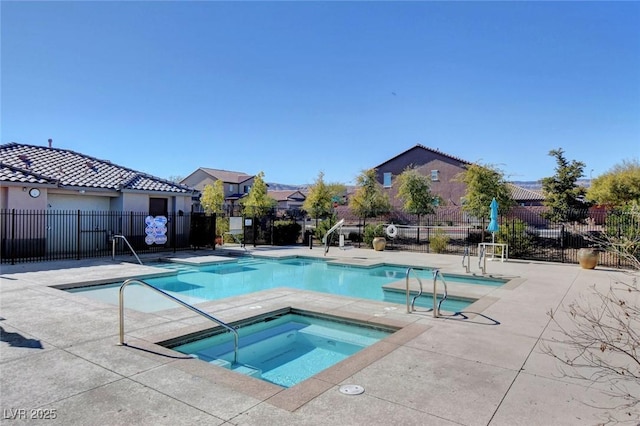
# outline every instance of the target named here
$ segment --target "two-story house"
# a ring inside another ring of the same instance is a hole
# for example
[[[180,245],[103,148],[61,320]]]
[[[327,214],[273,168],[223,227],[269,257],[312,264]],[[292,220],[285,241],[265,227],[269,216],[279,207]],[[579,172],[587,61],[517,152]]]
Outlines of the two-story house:
[[[225,202],[224,209],[231,213],[237,205],[237,201],[248,194],[253,184],[255,176],[240,172],[200,167],[185,178],[181,180],[181,184],[194,188],[201,193],[206,185],[211,185],[220,179],[223,183]],[[193,211],[203,211],[199,201],[200,193],[194,195],[193,202]]]
[[[276,206],[278,210],[298,210],[302,209],[303,204],[306,199],[306,197],[301,191],[297,190],[268,190],[267,195],[272,198],[277,202]]]
[[[399,154],[375,167],[378,181],[388,192],[392,205],[397,208],[401,205],[401,201],[396,197],[398,189],[394,182],[397,177],[408,168],[416,168],[419,173],[430,178],[430,190],[433,195],[439,195],[446,206],[462,206],[467,185],[456,180],[456,176],[465,171],[472,163],[431,148],[418,144],[413,147]],[[509,183],[508,186],[511,192],[511,196],[518,205],[525,206],[541,206],[544,199],[543,195],[538,191],[534,191]]]
[[[440,196],[445,205],[461,205],[466,187],[464,183],[455,181],[455,176],[465,171],[465,167],[472,163],[464,160],[427,147],[419,144],[376,166],[378,180],[388,192],[391,203],[396,207],[401,206],[401,201],[396,197],[398,189],[395,180],[400,174],[408,168],[416,168],[420,174],[427,176],[431,179],[430,193]]]

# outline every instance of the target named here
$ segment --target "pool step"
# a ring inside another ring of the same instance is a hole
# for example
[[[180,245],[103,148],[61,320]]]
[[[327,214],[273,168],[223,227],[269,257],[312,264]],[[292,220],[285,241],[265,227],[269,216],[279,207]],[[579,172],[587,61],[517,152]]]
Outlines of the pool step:
[[[356,345],[361,346],[368,346],[378,341],[380,338],[371,337],[340,330],[333,328],[315,324],[311,324],[297,332],[304,335],[309,335]]]
[[[162,265],[163,268],[168,269],[174,270],[178,272],[195,272],[199,271],[199,270],[197,266],[181,264],[179,263],[169,263],[171,264],[166,264]]]
[[[211,364],[216,365],[233,371],[242,374],[257,378],[262,378],[262,371],[259,369],[249,365],[239,363],[234,365],[230,362],[223,359],[216,359],[208,362]]]

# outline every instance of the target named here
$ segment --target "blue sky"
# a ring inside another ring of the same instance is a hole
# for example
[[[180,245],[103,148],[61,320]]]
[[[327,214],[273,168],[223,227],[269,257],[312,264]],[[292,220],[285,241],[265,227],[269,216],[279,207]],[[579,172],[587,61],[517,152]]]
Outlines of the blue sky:
[[[585,177],[597,177],[625,159],[640,158],[640,2],[66,2],[1,2],[1,143],[18,142],[45,146],[51,137],[55,147],[69,149],[161,177],[186,176],[201,166],[254,173],[264,171],[266,181],[290,184],[312,183],[322,170],[326,181],[350,184],[362,170],[373,167],[419,143],[463,159],[497,166],[509,180],[536,180],[554,174],[555,161],[547,152],[562,147],[568,159],[585,162]]]

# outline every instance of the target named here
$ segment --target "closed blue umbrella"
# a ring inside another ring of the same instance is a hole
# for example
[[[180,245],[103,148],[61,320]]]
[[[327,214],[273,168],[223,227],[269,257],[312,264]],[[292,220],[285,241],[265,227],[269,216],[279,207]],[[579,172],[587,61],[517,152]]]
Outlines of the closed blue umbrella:
[[[494,233],[493,234],[499,230],[498,219],[498,203],[494,197],[490,205],[490,222],[487,228],[487,231]]]

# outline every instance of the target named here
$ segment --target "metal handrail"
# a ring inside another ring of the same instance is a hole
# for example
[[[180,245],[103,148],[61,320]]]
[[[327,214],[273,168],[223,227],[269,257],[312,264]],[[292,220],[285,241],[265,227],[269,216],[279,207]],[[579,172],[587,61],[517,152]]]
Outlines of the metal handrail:
[[[115,260],[115,244],[116,238],[120,238],[125,241],[125,242],[138,261],[141,265],[143,264],[133,248],[124,235],[113,235],[112,238],[112,259]]]
[[[407,313],[411,313],[414,309],[415,300],[422,295],[423,291],[422,281],[415,271],[424,269],[420,268],[409,267],[406,272],[405,280],[406,286],[406,295]],[[409,275],[413,270],[415,277],[418,281],[419,285],[419,293],[412,298],[410,298],[409,279]]]
[[[480,245],[479,249],[478,260],[478,267],[482,270],[482,274],[485,275],[486,273],[486,250],[484,245]]]
[[[231,326],[220,320],[196,308],[173,296],[141,280],[135,279],[127,279],[121,286],[119,290],[119,331],[120,345],[125,345],[124,338],[124,291],[125,287],[132,283],[136,283],[147,287],[202,316],[218,324],[234,334],[234,364],[237,364],[239,341],[238,331]]]
[[[329,251],[328,236],[333,232],[340,228],[341,229],[343,225],[345,220],[343,218],[339,221],[332,227],[327,231],[322,239],[322,240],[324,244],[324,251],[325,257],[328,252]]]
[[[440,316],[440,310],[442,303],[448,298],[448,293],[447,284],[441,272],[436,268],[433,272],[433,292],[432,296],[433,302],[433,316],[437,318]],[[415,276],[419,284],[419,292],[410,301],[409,276],[412,271],[421,270],[425,269],[419,268],[409,267],[406,272],[405,280],[406,286],[406,293],[407,313],[413,312],[414,308],[415,300],[423,294],[423,286],[420,278],[416,273]],[[444,286],[443,298],[438,302],[437,297],[437,279],[439,276]]]
[[[440,314],[440,310],[442,303],[448,298],[448,293],[447,284],[442,274],[439,269],[433,270],[433,303],[434,301],[433,316],[437,318]],[[444,291],[442,299],[436,304],[437,300],[437,280],[438,276],[439,276],[444,286]]]
[[[469,248],[470,247],[466,246],[465,247],[462,260],[462,266],[465,267],[466,272],[469,273],[470,273],[470,255]],[[465,263],[465,257],[467,261],[466,265]]]

